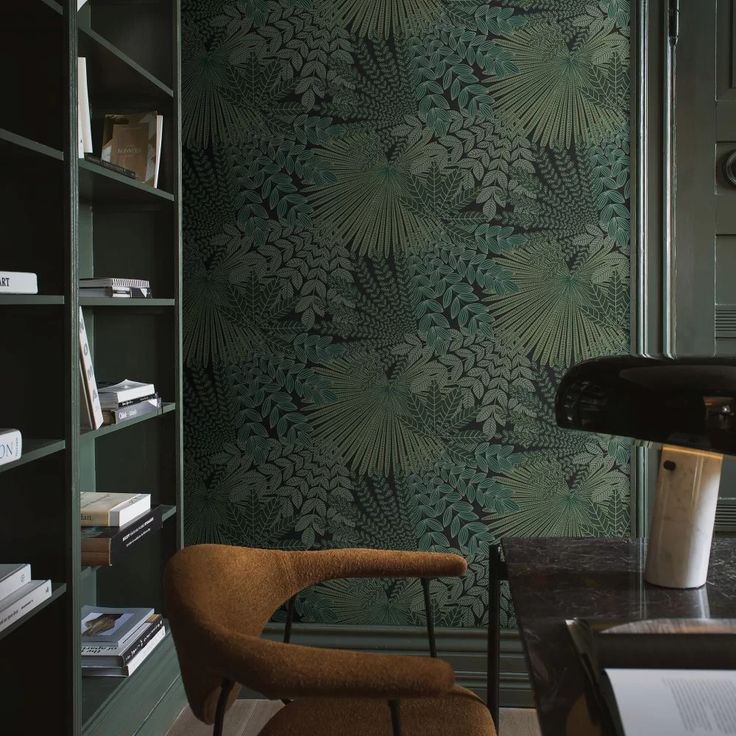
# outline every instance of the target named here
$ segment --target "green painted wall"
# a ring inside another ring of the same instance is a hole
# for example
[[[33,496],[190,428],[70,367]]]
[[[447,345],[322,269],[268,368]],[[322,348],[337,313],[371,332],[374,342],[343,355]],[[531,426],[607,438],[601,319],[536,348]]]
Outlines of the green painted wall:
[[[556,429],[552,412],[555,387],[566,366],[587,356],[628,351],[629,288],[628,0],[184,0],[185,302],[187,540],[295,548],[357,546],[460,551],[472,563],[466,578],[437,585],[440,624],[476,627],[486,615],[487,545],[503,535],[617,535],[628,531],[629,447],[615,440]],[[300,599],[299,614],[307,621],[388,624],[421,623],[421,589],[417,582],[341,581],[316,588]]]

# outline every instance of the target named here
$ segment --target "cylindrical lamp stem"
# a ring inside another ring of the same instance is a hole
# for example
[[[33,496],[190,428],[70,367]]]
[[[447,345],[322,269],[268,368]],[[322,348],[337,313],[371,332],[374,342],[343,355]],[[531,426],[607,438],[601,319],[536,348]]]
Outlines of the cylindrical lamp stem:
[[[648,547],[645,577],[646,582],[669,588],[695,588],[706,583],[721,473],[722,455],[666,446],[662,451]]]

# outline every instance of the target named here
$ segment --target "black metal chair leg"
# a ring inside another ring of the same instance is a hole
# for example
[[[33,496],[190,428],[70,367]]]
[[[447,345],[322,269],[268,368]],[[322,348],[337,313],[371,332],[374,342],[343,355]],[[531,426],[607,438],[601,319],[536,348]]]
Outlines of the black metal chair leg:
[[[235,683],[224,678],[221,688],[221,691],[217,703],[215,719],[213,731],[213,736],[222,736],[223,732],[225,712],[228,698]]]
[[[295,610],[296,595],[290,598],[287,605],[287,617],[284,632],[284,636],[283,640],[285,644],[290,642],[293,621]]]
[[[437,657],[437,652],[434,625],[433,611],[431,605],[431,600],[429,587],[430,579],[426,578],[422,578],[421,581],[423,588],[427,631],[431,657]]]
[[[390,700],[389,705],[391,713],[392,730],[393,736],[401,736],[400,708],[398,700]]]
[[[505,565],[500,555],[500,547],[491,544],[489,562],[489,603],[488,626],[487,675],[487,705],[498,733],[499,727],[500,685],[500,613],[501,579],[506,576]]]

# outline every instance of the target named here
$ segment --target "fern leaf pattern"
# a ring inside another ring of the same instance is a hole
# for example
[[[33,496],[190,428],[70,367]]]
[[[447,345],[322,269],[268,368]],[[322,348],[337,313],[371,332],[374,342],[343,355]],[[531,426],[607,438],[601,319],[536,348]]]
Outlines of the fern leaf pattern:
[[[437,582],[434,614],[439,626],[478,627],[487,619],[488,547],[506,535],[619,535],[628,532],[630,447],[620,439],[563,431],[554,424],[555,388],[568,365],[588,357],[629,349],[629,0],[183,0],[184,296],[186,540],[293,549],[363,546],[378,548],[456,551],[470,561],[465,578]],[[296,610],[302,621],[354,624],[423,625],[422,589],[416,581],[350,581],[320,585],[300,595]],[[508,596],[502,605],[507,625],[514,621]]]

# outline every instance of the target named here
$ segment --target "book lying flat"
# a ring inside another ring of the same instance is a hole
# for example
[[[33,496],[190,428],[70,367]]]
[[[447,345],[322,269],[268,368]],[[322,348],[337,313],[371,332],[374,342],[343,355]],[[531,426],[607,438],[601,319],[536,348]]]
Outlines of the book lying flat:
[[[82,659],[82,665],[89,667],[121,667],[129,663],[163,627],[164,623],[161,614],[152,614],[140,625],[122,646],[102,645],[83,645],[81,649]]]
[[[103,409],[103,422],[105,425],[116,424],[145,416],[151,414],[159,414],[162,404],[161,398],[157,395],[152,398],[139,400],[133,402],[126,405],[111,409]]]
[[[166,637],[167,633],[166,628],[162,626],[140,651],[126,664],[122,666],[108,667],[91,667],[83,664],[82,669],[82,674],[88,677],[92,676],[113,677],[127,677],[133,674],[138,668],[153,652],[156,648]]]
[[[150,282],[144,279],[140,279],[120,277],[95,277],[91,278],[80,278],[79,283],[80,287],[101,287],[130,288],[132,287],[142,289],[146,289],[150,288]]]
[[[12,594],[0,601],[0,632],[10,626],[50,597],[52,592],[50,580],[33,580],[19,588]]]
[[[141,493],[85,492],[81,492],[80,504],[81,516],[81,526],[86,527],[102,526],[107,527],[118,527],[126,525],[150,509],[151,505],[151,494]]]
[[[603,693],[613,714],[614,727],[620,736],[716,736],[736,733],[736,670],[682,669],[605,669]]]
[[[84,605],[81,611],[81,641],[83,646],[89,644],[110,644],[118,647],[124,645],[146,619],[154,613],[153,608],[109,608]]]
[[[22,436],[20,431],[16,429],[0,429],[0,465],[2,465],[17,461],[22,455]]]
[[[13,272],[0,270],[0,294],[38,294],[37,276],[35,273],[25,272]]]
[[[116,408],[123,403],[151,397],[156,394],[154,384],[138,382],[126,379],[115,384],[99,383],[97,388],[101,403],[103,408]]]
[[[82,528],[81,543],[81,559],[83,565],[94,566],[111,566],[133,546],[162,528],[162,510],[160,506],[155,506],[124,526],[119,527],[99,526]]]
[[[31,564],[23,563],[16,564],[0,564],[0,608],[3,604],[3,600],[16,592],[21,587],[31,581]]]

